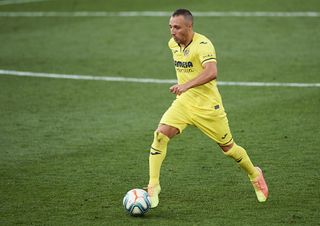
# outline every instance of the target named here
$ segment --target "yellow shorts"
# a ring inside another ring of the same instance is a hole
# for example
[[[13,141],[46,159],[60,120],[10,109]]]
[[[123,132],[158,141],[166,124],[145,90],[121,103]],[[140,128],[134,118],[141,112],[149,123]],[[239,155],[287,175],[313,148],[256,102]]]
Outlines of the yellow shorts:
[[[232,134],[229,127],[228,120],[226,114],[222,105],[217,105],[212,109],[200,109],[184,105],[177,100],[175,100],[166,112],[165,112],[160,121],[160,124],[165,124],[174,127],[178,129],[180,133],[188,126],[186,125],[192,125],[200,129],[204,133],[220,145],[227,145],[233,142]]]

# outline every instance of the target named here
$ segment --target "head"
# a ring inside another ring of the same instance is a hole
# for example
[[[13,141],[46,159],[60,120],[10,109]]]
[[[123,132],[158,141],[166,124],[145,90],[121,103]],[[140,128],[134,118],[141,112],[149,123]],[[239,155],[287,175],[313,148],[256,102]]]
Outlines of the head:
[[[192,40],[193,34],[193,17],[190,11],[186,9],[177,9],[172,15],[169,22],[170,31],[173,38],[178,44],[185,45],[190,44],[188,43]]]

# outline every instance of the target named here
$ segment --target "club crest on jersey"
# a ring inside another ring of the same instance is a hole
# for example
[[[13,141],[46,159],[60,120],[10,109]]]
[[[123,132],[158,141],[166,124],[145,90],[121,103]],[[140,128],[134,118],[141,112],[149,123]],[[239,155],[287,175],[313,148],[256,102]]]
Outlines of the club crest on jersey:
[[[189,55],[190,51],[189,49],[185,49],[183,52],[185,57]]]

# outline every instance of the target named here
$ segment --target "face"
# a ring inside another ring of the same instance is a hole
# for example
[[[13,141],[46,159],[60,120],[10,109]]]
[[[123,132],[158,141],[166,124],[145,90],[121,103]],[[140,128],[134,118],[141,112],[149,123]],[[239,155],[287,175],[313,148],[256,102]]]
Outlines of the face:
[[[169,22],[169,26],[171,34],[174,40],[179,44],[186,45],[189,40],[188,39],[192,33],[192,25],[191,21],[187,20],[181,15],[178,16],[172,17],[171,17]]]

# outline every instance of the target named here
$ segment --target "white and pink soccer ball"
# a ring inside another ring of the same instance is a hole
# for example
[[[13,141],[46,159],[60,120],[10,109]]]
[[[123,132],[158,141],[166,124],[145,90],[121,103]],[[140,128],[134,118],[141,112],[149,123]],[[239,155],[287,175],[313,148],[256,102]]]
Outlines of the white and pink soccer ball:
[[[123,205],[124,207],[130,215],[135,216],[140,216],[145,214],[151,207],[151,203],[150,198],[148,194],[145,190],[139,189],[133,189],[129,191],[128,191],[123,199]]]

